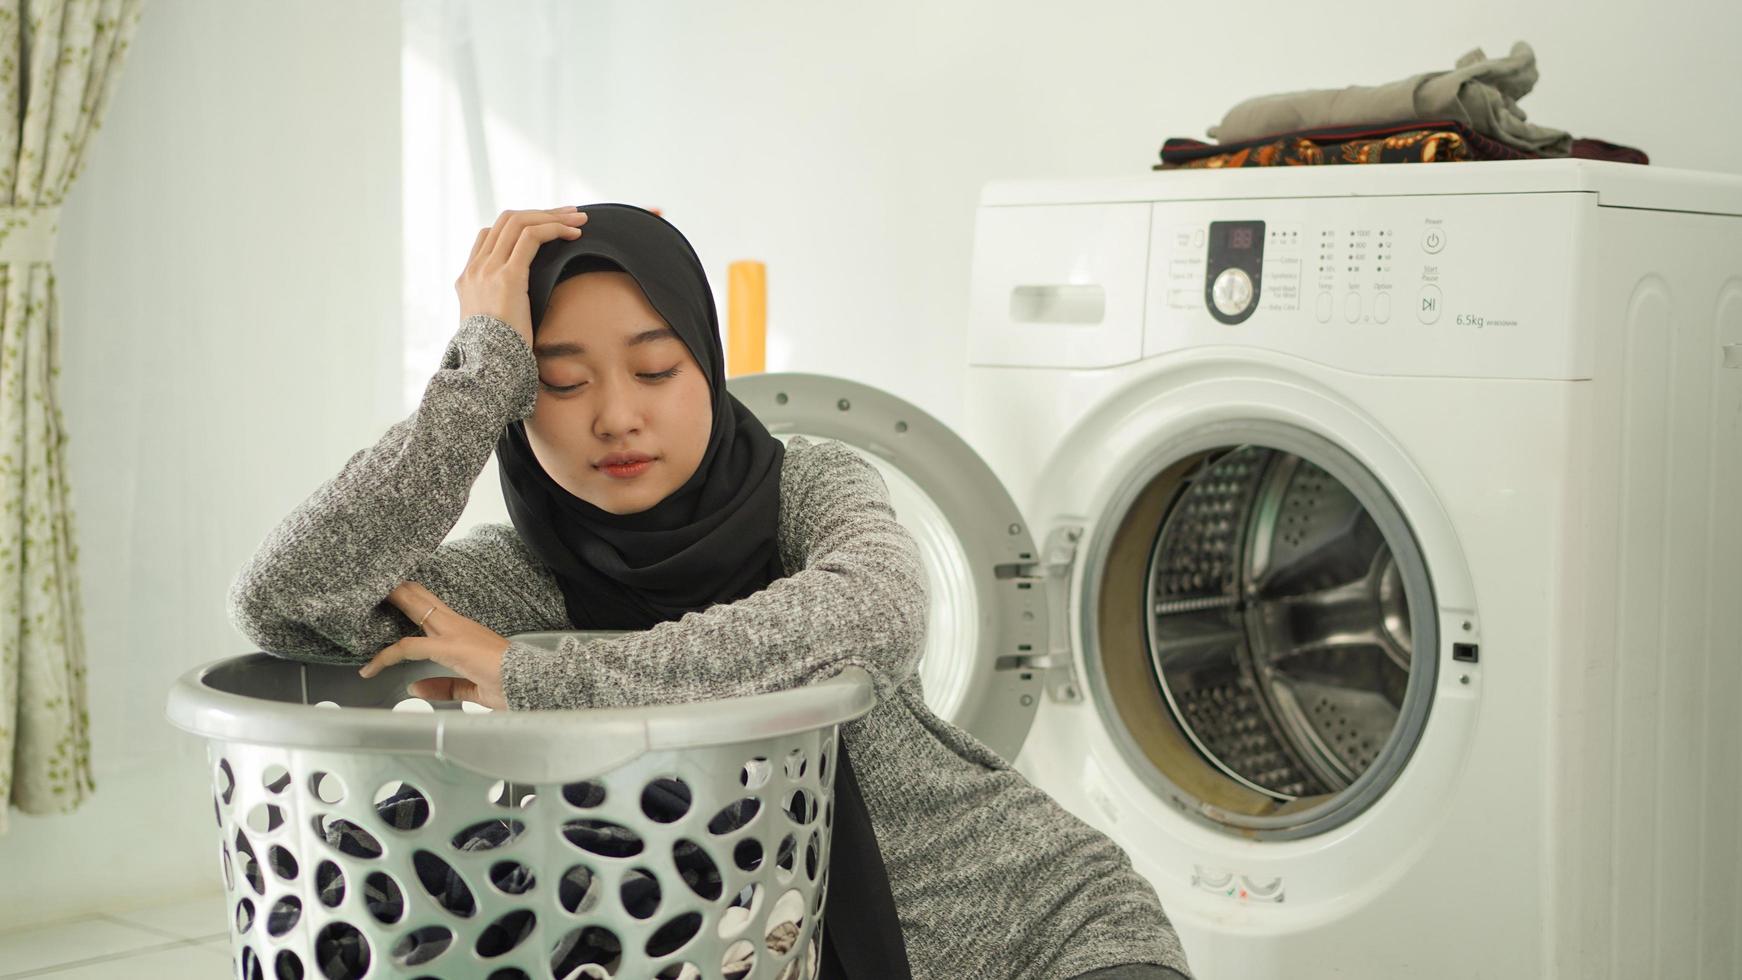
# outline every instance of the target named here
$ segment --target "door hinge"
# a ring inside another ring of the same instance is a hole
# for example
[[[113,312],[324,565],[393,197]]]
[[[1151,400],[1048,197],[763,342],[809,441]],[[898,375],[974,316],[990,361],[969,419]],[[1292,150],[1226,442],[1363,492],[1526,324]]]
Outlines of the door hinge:
[[[1075,672],[1070,639],[1069,601],[1072,575],[1083,528],[1074,524],[1054,528],[1049,532],[1039,561],[1010,563],[996,566],[996,577],[1030,583],[1044,590],[1048,627],[1045,649],[1037,652],[1024,652],[998,658],[997,669],[1033,671],[1041,675],[1050,699],[1056,702],[1080,702],[1083,694]]]

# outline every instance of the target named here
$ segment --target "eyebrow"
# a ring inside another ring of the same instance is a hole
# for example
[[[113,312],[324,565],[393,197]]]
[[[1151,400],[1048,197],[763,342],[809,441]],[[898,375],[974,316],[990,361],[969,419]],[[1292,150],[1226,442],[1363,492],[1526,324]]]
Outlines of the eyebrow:
[[[585,353],[585,348],[580,344],[568,342],[534,345],[535,358],[540,358],[579,355]],[[673,329],[668,326],[645,330],[636,334],[626,341],[625,346],[634,346],[664,339],[680,339]]]

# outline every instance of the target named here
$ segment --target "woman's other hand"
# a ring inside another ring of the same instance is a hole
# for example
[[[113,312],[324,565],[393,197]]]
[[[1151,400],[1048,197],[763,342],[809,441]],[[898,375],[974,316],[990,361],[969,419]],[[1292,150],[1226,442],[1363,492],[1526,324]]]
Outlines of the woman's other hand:
[[[572,239],[580,237],[588,216],[571,206],[540,210],[503,211],[492,227],[480,229],[466,267],[455,283],[462,317],[487,313],[510,324],[530,347],[533,337],[528,287],[530,263],[543,243],[557,238]]]
[[[386,598],[415,623],[421,620],[425,635],[409,636],[379,651],[359,672],[369,678],[388,666],[407,660],[433,660],[461,676],[426,678],[414,682],[407,688],[412,696],[433,700],[469,700],[494,709],[508,709],[501,683],[501,662],[509,644],[507,638],[455,612],[421,584],[407,580],[392,591]]]

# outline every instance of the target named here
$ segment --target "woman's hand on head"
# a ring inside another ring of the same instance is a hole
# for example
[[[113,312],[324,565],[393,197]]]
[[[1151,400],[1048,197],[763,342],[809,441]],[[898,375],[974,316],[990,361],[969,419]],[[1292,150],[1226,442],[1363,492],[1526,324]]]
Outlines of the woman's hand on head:
[[[540,210],[510,210],[502,212],[493,226],[479,230],[468,263],[455,283],[462,317],[485,313],[509,323],[531,347],[533,340],[529,295],[529,265],[543,243],[558,238],[571,240],[580,237],[588,215],[569,206]]]
[[[386,598],[415,623],[423,619],[424,635],[407,637],[381,650],[359,672],[367,678],[392,665],[408,660],[432,660],[461,676],[426,678],[413,682],[407,689],[412,696],[433,700],[466,700],[504,711],[508,708],[501,684],[501,662],[509,644],[507,638],[455,612],[421,584],[407,580],[394,589]]]

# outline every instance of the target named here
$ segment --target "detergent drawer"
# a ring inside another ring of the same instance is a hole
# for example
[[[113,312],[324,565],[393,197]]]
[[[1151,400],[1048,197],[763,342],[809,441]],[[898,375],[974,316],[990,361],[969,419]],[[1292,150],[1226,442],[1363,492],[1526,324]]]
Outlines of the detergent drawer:
[[[1080,205],[984,206],[977,215],[970,291],[969,360],[973,365],[1096,368],[1132,362],[1142,357],[1144,302],[1151,207],[1147,202]]]

